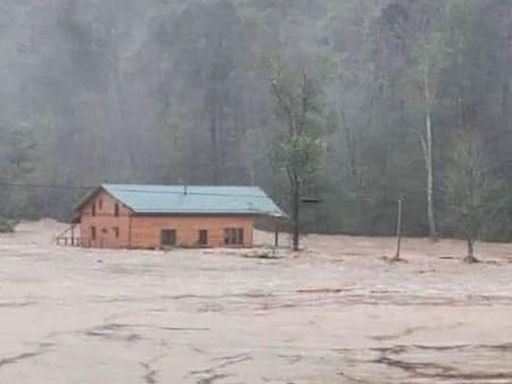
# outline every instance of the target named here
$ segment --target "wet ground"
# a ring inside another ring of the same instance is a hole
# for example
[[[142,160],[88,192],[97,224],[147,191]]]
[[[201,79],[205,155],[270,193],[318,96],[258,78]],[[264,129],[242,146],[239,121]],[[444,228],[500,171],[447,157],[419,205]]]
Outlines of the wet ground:
[[[16,235],[0,235],[0,383],[63,383],[196,383],[200,384],[279,383],[512,383],[512,245],[479,244],[478,255],[483,262],[476,265],[463,265],[464,244],[456,241],[444,240],[434,243],[421,239],[405,239],[403,255],[409,262],[391,264],[382,258],[393,255],[393,239],[334,236],[309,236],[305,241],[306,251],[294,256],[284,251],[277,252],[277,259],[261,259],[254,256],[261,252],[222,250],[183,250],[170,252],[87,250],[51,246],[51,237],[61,230],[61,225],[50,221],[22,224]],[[261,244],[273,238],[260,232],[257,237]]]

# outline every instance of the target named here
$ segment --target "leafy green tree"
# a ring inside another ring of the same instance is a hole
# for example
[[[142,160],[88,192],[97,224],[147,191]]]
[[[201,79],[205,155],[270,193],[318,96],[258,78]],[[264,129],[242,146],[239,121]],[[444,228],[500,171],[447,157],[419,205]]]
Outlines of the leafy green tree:
[[[299,250],[300,220],[300,211],[302,194],[307,186],[321,166],[322,155],[325,149],[326,120],[320,106],[320,90],[314,78],[304,69],[292,69],[281,61],[275,61],[272,66],[272,75],[271,84],[275,105],[275,115],[283,124],[283,129],[276,134],[273,155],[275,167],[286,172],[291,190],[291,210],[293,229],[293,250]]]

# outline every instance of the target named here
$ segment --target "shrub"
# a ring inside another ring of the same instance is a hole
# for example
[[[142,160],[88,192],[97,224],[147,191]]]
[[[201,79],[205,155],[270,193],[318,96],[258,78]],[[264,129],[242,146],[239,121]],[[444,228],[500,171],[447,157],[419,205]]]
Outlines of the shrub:
[[[13,221],[0,217],[0,233],[9,233],[14,232],[15,227],[15,223]]]

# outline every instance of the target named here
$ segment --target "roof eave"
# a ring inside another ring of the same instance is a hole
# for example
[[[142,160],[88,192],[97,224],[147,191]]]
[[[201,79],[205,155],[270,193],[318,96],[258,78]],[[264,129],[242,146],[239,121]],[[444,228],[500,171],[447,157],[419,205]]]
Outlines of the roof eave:
[[[270,212],[239,211],[191,211],[187,212],[183,211],[151,211],[137,210],[132,213],[138,216],[163,216],[167,215],[184,216],[198,216],[202,215],[211,216],[219,216],[223,215],[230,216],[261,216],[281,218],[285,218],[288,216],[282,213],[277,214]]]
[[[79,211],[92,199],[100,192],[104,190],[103,186],[98,186],[100,187],[97,187],[93,190],[83,196],[75,207],[74,210],[76,211],[74,212]]]
[[[133,208],[124,201],[121,200],[117,197],[112,194],[105,185],[106,184],[102,184],[87,194],[83,197],[75,208],[75,212],[78,212],[101,192],[103,192],[108,195],[113,199],[121,204],[129,210],[133,212]]]

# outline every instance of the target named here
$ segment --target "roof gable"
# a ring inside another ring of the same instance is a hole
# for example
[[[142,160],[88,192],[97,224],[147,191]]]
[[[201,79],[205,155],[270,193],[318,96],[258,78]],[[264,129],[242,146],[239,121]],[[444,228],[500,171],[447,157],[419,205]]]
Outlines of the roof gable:
[[[267,215],[280,217],[285,215],[281,210],[265,193],[261,188],[246,186],[186,186],[115,184],[103,184],[100,188],[138,214],[234,214]],[[95,193],[89,195],[88,200],[97,194]]]

